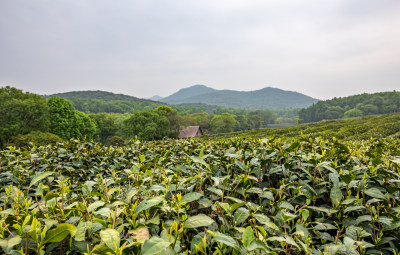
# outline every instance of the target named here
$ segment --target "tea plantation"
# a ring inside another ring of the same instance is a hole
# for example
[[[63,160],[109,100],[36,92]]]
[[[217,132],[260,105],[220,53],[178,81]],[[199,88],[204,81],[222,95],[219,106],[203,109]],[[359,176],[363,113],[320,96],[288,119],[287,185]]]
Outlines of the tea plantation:
[[[400,249],[400,142],[398,138],[400,115],[385,115],[351,120],[346,123],[339,121],[274,130],[263,130],[204,139],[164,140],[151,142],[133,141],[128,145],[119,147],[107,147],[97,143],[74,140],[54,145],[24,149],[11,147],[1,152],[0,193],[0,246],[4,254],[267,254],[398,254]]]

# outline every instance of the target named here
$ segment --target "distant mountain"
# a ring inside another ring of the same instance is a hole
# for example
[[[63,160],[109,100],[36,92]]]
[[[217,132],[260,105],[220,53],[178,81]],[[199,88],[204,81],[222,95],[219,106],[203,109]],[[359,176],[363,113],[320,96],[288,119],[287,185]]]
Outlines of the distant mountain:
[[[190,87],[181,89],[177,92],[167,97],[161,99],[161,101],[169,103],[179,104],[182,103],[203,103],[199,101],[185,101],[186,99],[202,95],[205,94],[214,92],[218,90],[208,87],[204,85],[195,85]]]
[[[147,99],[155,101],[159,101],[163,98],[161,96],[155,95],[149,98],[147,98]]]
[[[275,88],[267,87],[259,90],[251,91],[219,90],[207,87],[203,85],[197,85],[182,89],[175,93],[167,97],[160,99],[160,101],[171,104],[194,103],[201,103],[220,106],[220,107],[231,108],[236,108],[252,110],[259,109],[270,109],[293,108],[302,108],[310,106],[318,101],[318,100],[297,92],[287,91]]]

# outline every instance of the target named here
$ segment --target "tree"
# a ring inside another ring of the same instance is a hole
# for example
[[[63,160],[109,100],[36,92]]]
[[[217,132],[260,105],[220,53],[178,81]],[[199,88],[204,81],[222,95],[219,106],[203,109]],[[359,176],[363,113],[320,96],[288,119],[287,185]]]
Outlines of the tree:
[[[324,115],[325,117],[323,118],[328,119],[339,119],[343,117],[344,111],[342,107],[338,106],[331,106],[325,111]]]
[[[81,139],[92,139],[97,132],[97,128],[95,123],[84,113],[78,111],[73,108],[70,102],[65,99],[57,97],[53,97],[47,100],[50,111],[50,126],[51,132],[55,134],[64,139],[78,138]]]
[[[233,116],[234,115],[232,115],[228,113],[222,113],[221,115],[217,115],[213,117],[210,123],[211,128],[212,132],[217,133],[228,132],[232,132],[237,124],[237,122]]]
[[[237,131],[244,130],[248,130],[252,128],[252,125],[250,123],[248,118],[244,115],[236,115],[235,118],[238,124],[237,125],[235,130]]]
[[[98,131],[97,135],[99,140],[103,143],[107,143],[113,136],[115,136],[118,130],[118,126],[115,121],[111,114],[103,113],[100,113],[96,114],[90,114],[89,117],[95,122],[97,127],[98,127]]]
[[[210,115],[205,112],[198,112],[200,113],[195,113],[183,115],[180,116],[180,124],[184,126],[200,126],[202,129],[204,131],[209,129],[210,120],[212,119]]]
[[[180,128],[180,123],[178,114],[176,110],[171,108],[172,107],[165,106],[161,106],[155,109],[161,115],[167,117],[167,118],[169,121],[169,128],[170,132],[169,136],[172,137],[177,138]]]
[[[125,133],[128,138],[132,138],[136,136],[140,139],[146,140],[150,140],[161,139],[166,136],[170,134],[169,128],[170,124],[168,118],[164,116],[155,110],[144,110],[142,111],[137,111],[130,117],[123,122]]]
[[[361,110],[363,113],[363,115],[367,115],[376,114],[378,113],[378,107],[372,104],[365,104],[359,103],[361,104],[357,104],[357,109]]]
[[[12,87],[6,86],[8,87],[0,88],[0,147],[3,147],[8,140],[12,137],[19,134],[24,135],[32,131],[41,131],[45,132],[49,130],[49,109],[46,103],[46,100],[38,95],[30,93],[23,93],[22,91]]]
[[[358,117],[363,116],[363,112],[360,110],[356,108],[352,108],[354,109],[351,109],[347,111],[344,113],[344,117],[347,118]]]

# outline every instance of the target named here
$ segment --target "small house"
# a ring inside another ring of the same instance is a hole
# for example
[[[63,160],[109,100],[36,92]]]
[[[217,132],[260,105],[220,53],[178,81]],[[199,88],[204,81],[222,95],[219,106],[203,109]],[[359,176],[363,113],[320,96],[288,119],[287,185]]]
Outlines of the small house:
[[[178,136],[179,139],[184,138],[194,137],[198,137],[203,135],[203,131],[201,130],[200,126],[189,126],[185,127],[181,126],[180,128],[180,132]]]

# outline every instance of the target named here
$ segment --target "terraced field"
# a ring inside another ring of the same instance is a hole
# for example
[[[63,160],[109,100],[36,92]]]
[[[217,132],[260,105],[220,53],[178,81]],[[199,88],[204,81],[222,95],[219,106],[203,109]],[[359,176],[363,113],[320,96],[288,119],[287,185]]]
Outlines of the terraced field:
[[[0,193],[0,246],[5,254],[245,254],[398,254],[400,245],[400,175],[400,142],[392,123],[399,120],[399,115],[388,115],[384,123],[375,122],[375,126],[393,128],[391,138],[384,133],[356,138],[345,135],[345,124],[327,122],[318,124],[313,131],[311,126],[236,134],[234,138],[226,136],[203,139],[167,140],[151,142],[133,141],[128,145],[119,147],[106,147],[96,143],[73,140],[60,144],[20,149],[11,147],[1,152]],[[326,134],[315,138],[321,125],[337,125],[336,139]],[[369,132],[370,127],[353,122],[346,130],[359,129],[358,134]],[[303,135],[295,134],[295,129],[303,129]]]

